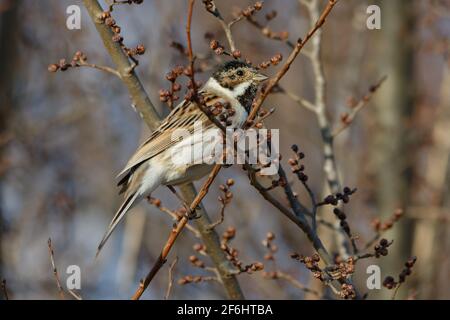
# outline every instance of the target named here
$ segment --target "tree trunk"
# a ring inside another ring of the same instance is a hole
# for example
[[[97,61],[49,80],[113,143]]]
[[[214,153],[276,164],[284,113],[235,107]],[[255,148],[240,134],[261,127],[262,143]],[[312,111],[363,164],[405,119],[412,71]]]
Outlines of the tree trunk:
[[[376,168],[376,198],[378,211],[382,219],[388,219],[396,208],[403,208],[407,205],[411,185],[412,147],[409,142],[410,131],[406,124],[413,111],[414,105],[414,54],[415,18],[413,1],[408,0],[380,1],[382,16],[382,28],[379,32],[379,37],[377,41],[378,63],[382,73],[388,76],[387,82],[376,96],[376,105],[375,112],[377,127],[372,150]],[[384,236],[388,239],[394,239],[394,243],[390,248],[389,256],[381,260],[382,277],[389,275],[397,277],[403,268],[404,263],[410,255],[413,229],[413,221],[405,218]],[[388,298],[392,296],[392,291],[381,290],[381,298]],[[405,285],[396,297],[401,298],[405,296]]]

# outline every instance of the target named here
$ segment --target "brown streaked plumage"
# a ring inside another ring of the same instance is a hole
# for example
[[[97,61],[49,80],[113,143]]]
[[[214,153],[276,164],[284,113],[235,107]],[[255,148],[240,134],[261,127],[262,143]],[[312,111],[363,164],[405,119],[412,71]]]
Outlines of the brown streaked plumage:
[[[194,129],[196,123],[201,122],[203,135],[207,137],[208,133],[215,135],[217,128],[200,109],[194,102],[183,101],[169,114],[161,124],[137,150],[130,159],[125,167],[118,175],[118,182],[125,199],[113,218],[103,238],[98,247],[97,256],[115,228],[125,215],[134,205],[147,196],[160,185],[168,185],[172,186],[194,181],[206,175],[212,168],[211,164],[193,162],[184,164],[175,163],[171,157],[174,153],[182,153],[185,147],[196,142]],[[235,111],[234,115],[228,118],[231,122],[231,127],[238,128],[243,124],[247,117],[259,83],[267,78],[259,73],[253,68],[247,64],[239,61],[232,61],[222,64],[199,92],[205,102],[206,106],[211,107],[218,102],[230,105]],[[174,133],[181,128],[191,135],[188,139],[174,139]],[[211,148],[210,141],[200,141],[202,148]]]

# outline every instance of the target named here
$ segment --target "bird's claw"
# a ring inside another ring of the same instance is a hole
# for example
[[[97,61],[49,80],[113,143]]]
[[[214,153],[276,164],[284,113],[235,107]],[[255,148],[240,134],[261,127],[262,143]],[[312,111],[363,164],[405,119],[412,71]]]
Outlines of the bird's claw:
[[[196,210],[197,210],[200,208],[198,207],[193,210],[192,211],[189,207],[187,208],[186,209],[186,216],[188,220],[190,220],[199,219],[201,216],[201,214],[198,214]]]

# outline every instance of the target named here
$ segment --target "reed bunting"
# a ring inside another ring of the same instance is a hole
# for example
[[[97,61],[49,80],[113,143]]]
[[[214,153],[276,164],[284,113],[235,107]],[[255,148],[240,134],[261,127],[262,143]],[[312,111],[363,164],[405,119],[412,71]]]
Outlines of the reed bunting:
[[[98,247],[97,256],[100,251],[118,224],[129,210],[142,199],[148,197],[159,185],[174,186],[194,181],[208,174],[212,168],[213,164],[202,163],[201,159],[191,159],[183,164],[173,160],[173,155],[182,154],[186,147],[190,147],[194,144],[201,143],[203,148],[214,148],[211,144],[203,143],[213,135],[217,135],[217,127],[194,102],[185,100],[175,107],[163,122],[137,150],[117,177],[118,182],[125,199],[113,218],[105,234]],[[206,107],[214,109],[218,106],[224,106],[219,113],[215,113],[216,118],[222,120],[226,119],[225,124],[227,128],[240,128],[246,120],[260,83],[268,78],[264,75],[260,74],[256,69],[243,62],[235,60],[222,64],[213,74],[198,92]],[[180,129],[187,130],[192,136],[181,140],[173,139],[174,132]],[[201,139],[196,138],[194,132],[195,123],[201,122],[203,127]]]

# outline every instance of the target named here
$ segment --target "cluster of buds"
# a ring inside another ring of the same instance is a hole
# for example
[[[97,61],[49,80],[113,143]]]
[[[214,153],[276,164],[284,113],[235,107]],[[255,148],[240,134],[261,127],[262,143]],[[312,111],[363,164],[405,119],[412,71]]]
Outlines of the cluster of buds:
[[[209,46],[211,50],[213,50],[216,55],[219,55],[226,54],[225,48],[216,40],[214,38],[212,41],[211,39]]]
[[[177,78],[183,74],[184,72],[184,67],[180,66],[177,66],[170,71],[166,74],[166,78],[171,84],[169,90],[162,89],[159,91],[160,101],[165,102],[169,105],[171,109],[173,105],[173,102],[179,100],[179,95],[178,97],[175,93],[180,91],[182,87],[181,86],[180,84],[176,82]]]
[[[277,53],[268,60],[260,63],[259,66],[262,69],[267,69],[270,65],[275,66],[279,64],[282,61],[283,57],[281,53]]]
[[[396,222],[397,222],[401,219],[405,212],[401,209],[396,209],[393,214],[389,219],[384,222],[382,222],[377,218],[372,221],[372,226],[377,233],[386,231],[392,228]]]
[[[100,15],[100,19],[102,23],[111,28],[113,34],[112,41],[119,43],[122,48],[127,55],[135,62],[138,62],[134,58],[135,56],[144,54],[146,50],[143,44],[140,44],[133,48],[129,48],[123,44],[123,37],[121,34],[121,27],[117,24],[115,20],[111,15],[111,11],[105,11]],[[133,3],[140,4],[144,0],[138,1],[127,0],[129,4]]]
[[[387,288],[388,289],[392,289],[405,282],[407,277],[412,274],[412,270],[416,262],[417,258],[415,257],[416,256],[409,258],[407,262],[405,263],[405,267],[401,272],[399,275],[399,280],[396,282],[392,276],[387,276],[383,282],[383,286]]]
[[[70,63],[68,63],[65,59],[61,59],[58,63],[54,64],[50,64],[48,67],[48,71],[50,72],[65,71],[69,69],[69,68],[78,67],[83,64],[87,61],[87,57],[83,52],[79,51],[77,51],[74,55]]]
[[[192,283],[199,283],[203,281],[205,281],[209,279],[209,277],[198,276],[189,275],[187,275],[178,280],[178,284],[180,285],[184,285]]]
[[[242,10],[240,14],[245,17],[248,18],[255,14],[256,12],[260,11],[263,7],[263,2],[259,1],[256,2],[256,3]]]
[[[234,180],[230,178],[226,182],[226,184],[221,184],[219,187],[222,193],[222,195],[218,197],[218,201],[224,206],[228,205],[231,201],[233,197],[233,193],[230,190],[231,186],[235,185],[234,184]]]
[[[220,102],[215,102],[212,106],[211,105],[207,111],[209,112],[221,122],[224,126],[228,126],[232,124],[231,120],[230,118],[234,116],[236,112],[234,108],[232,107],[230,103],[224,102],[225,103]]]
[[[228,244],[229,242],[235,238],[236,234],[236,229],[233,227],[229,227],[223,232],[222,237],[222,250],[226,250],[225,249],[224,245]]]
[[[190,263],[196,267],[199,268],[205,268],[205,263],[200,259],[196,256],[195,255],[191,255],[189,258]]]
[[[340,220],[340,226],[349,237],[352,237],[350,228],[348,223],[346,220],[346,215],[342,210],[338,208],[334,208],[333,211],[334,215]]]
[[[325,270],[332,278],[337,280],[346,279],[350,277],[354,274],[356,266],[356,261],[354,257],[349,257],[348,259],[344,260],[342,259],[338,259],[341,261],[336,261],[336,264],[333,265],[329,267]]]
[[[303,264],[304,264],[306,268],[312,272],[314,277],[322,281],[326,281],[325,280],[324,272],[323,272],[319,265],[320,258],[318,254],[313,254],[313,256],[304,256],[297,253],[293,253],[292,255],[291,253],[291,258],[299,261]]]
[[[269,232],[266,234],[266,238],[262,241],[262,245],[267,249],[267,253],[265,254],[264,259],[268,261],[274,261],[275,259],[275,254],[278,250],[278,248],[273,242],[275,238],[275,234],[273,232]]]
[[[356,297],[356,292],[353,286],[353,285],[345,283],[341,285],[341,291],[339,291],[339,296],[343,299],[355,299]]]
[[[292,158],[288,160],[288,162],[291,167],[291,171],[295,174],[296,174],[298,178],[302,183],[306,183],[308,179],[308,176],[304,173],[305,167],[305,166],[299,163],[299,162],[305,158],[305,154],[304,153],[300,151],[297,145],[292,145],[291,148],[295,155],[295,158]]]
[[[282,31],[276,32],[272,30],[268,27],[266,26],[261,29],[262,34],[268,38],[270,39],[282,41],[286,41],[289,37],[289,32],[287,31]]]
[[[245,265],[239,258],[239,253],[237,249],[230,247],[229,243],[236,235],[236,229],[233,227],[228,227],[222,235],[221,245],[221,249],[225,252],[227,258],[239,271],[239,273],[248,273],[250,274],[254,272],[260,271],[264,269],[264,265],[260,262],[256,262],[249,264]]]
[[[348,203],[350,200],[350,196],[354,194],[357,190],[356,188],[352,189],[348,187],[345,187],[342,193],[338,193],[334,195],[330,195],[326,196],[322,203],[318,204],[321,205],[328,205],[337,206],[341,200],[344,203]]]
[[[388,248],[391,244],[392,246],[393,241],[387,241],[389,240],[382,238],[379,242],[374,248],[375,252],[375,256],[376,258],[380,258],[382,256],[387,256],[388,254]]]

